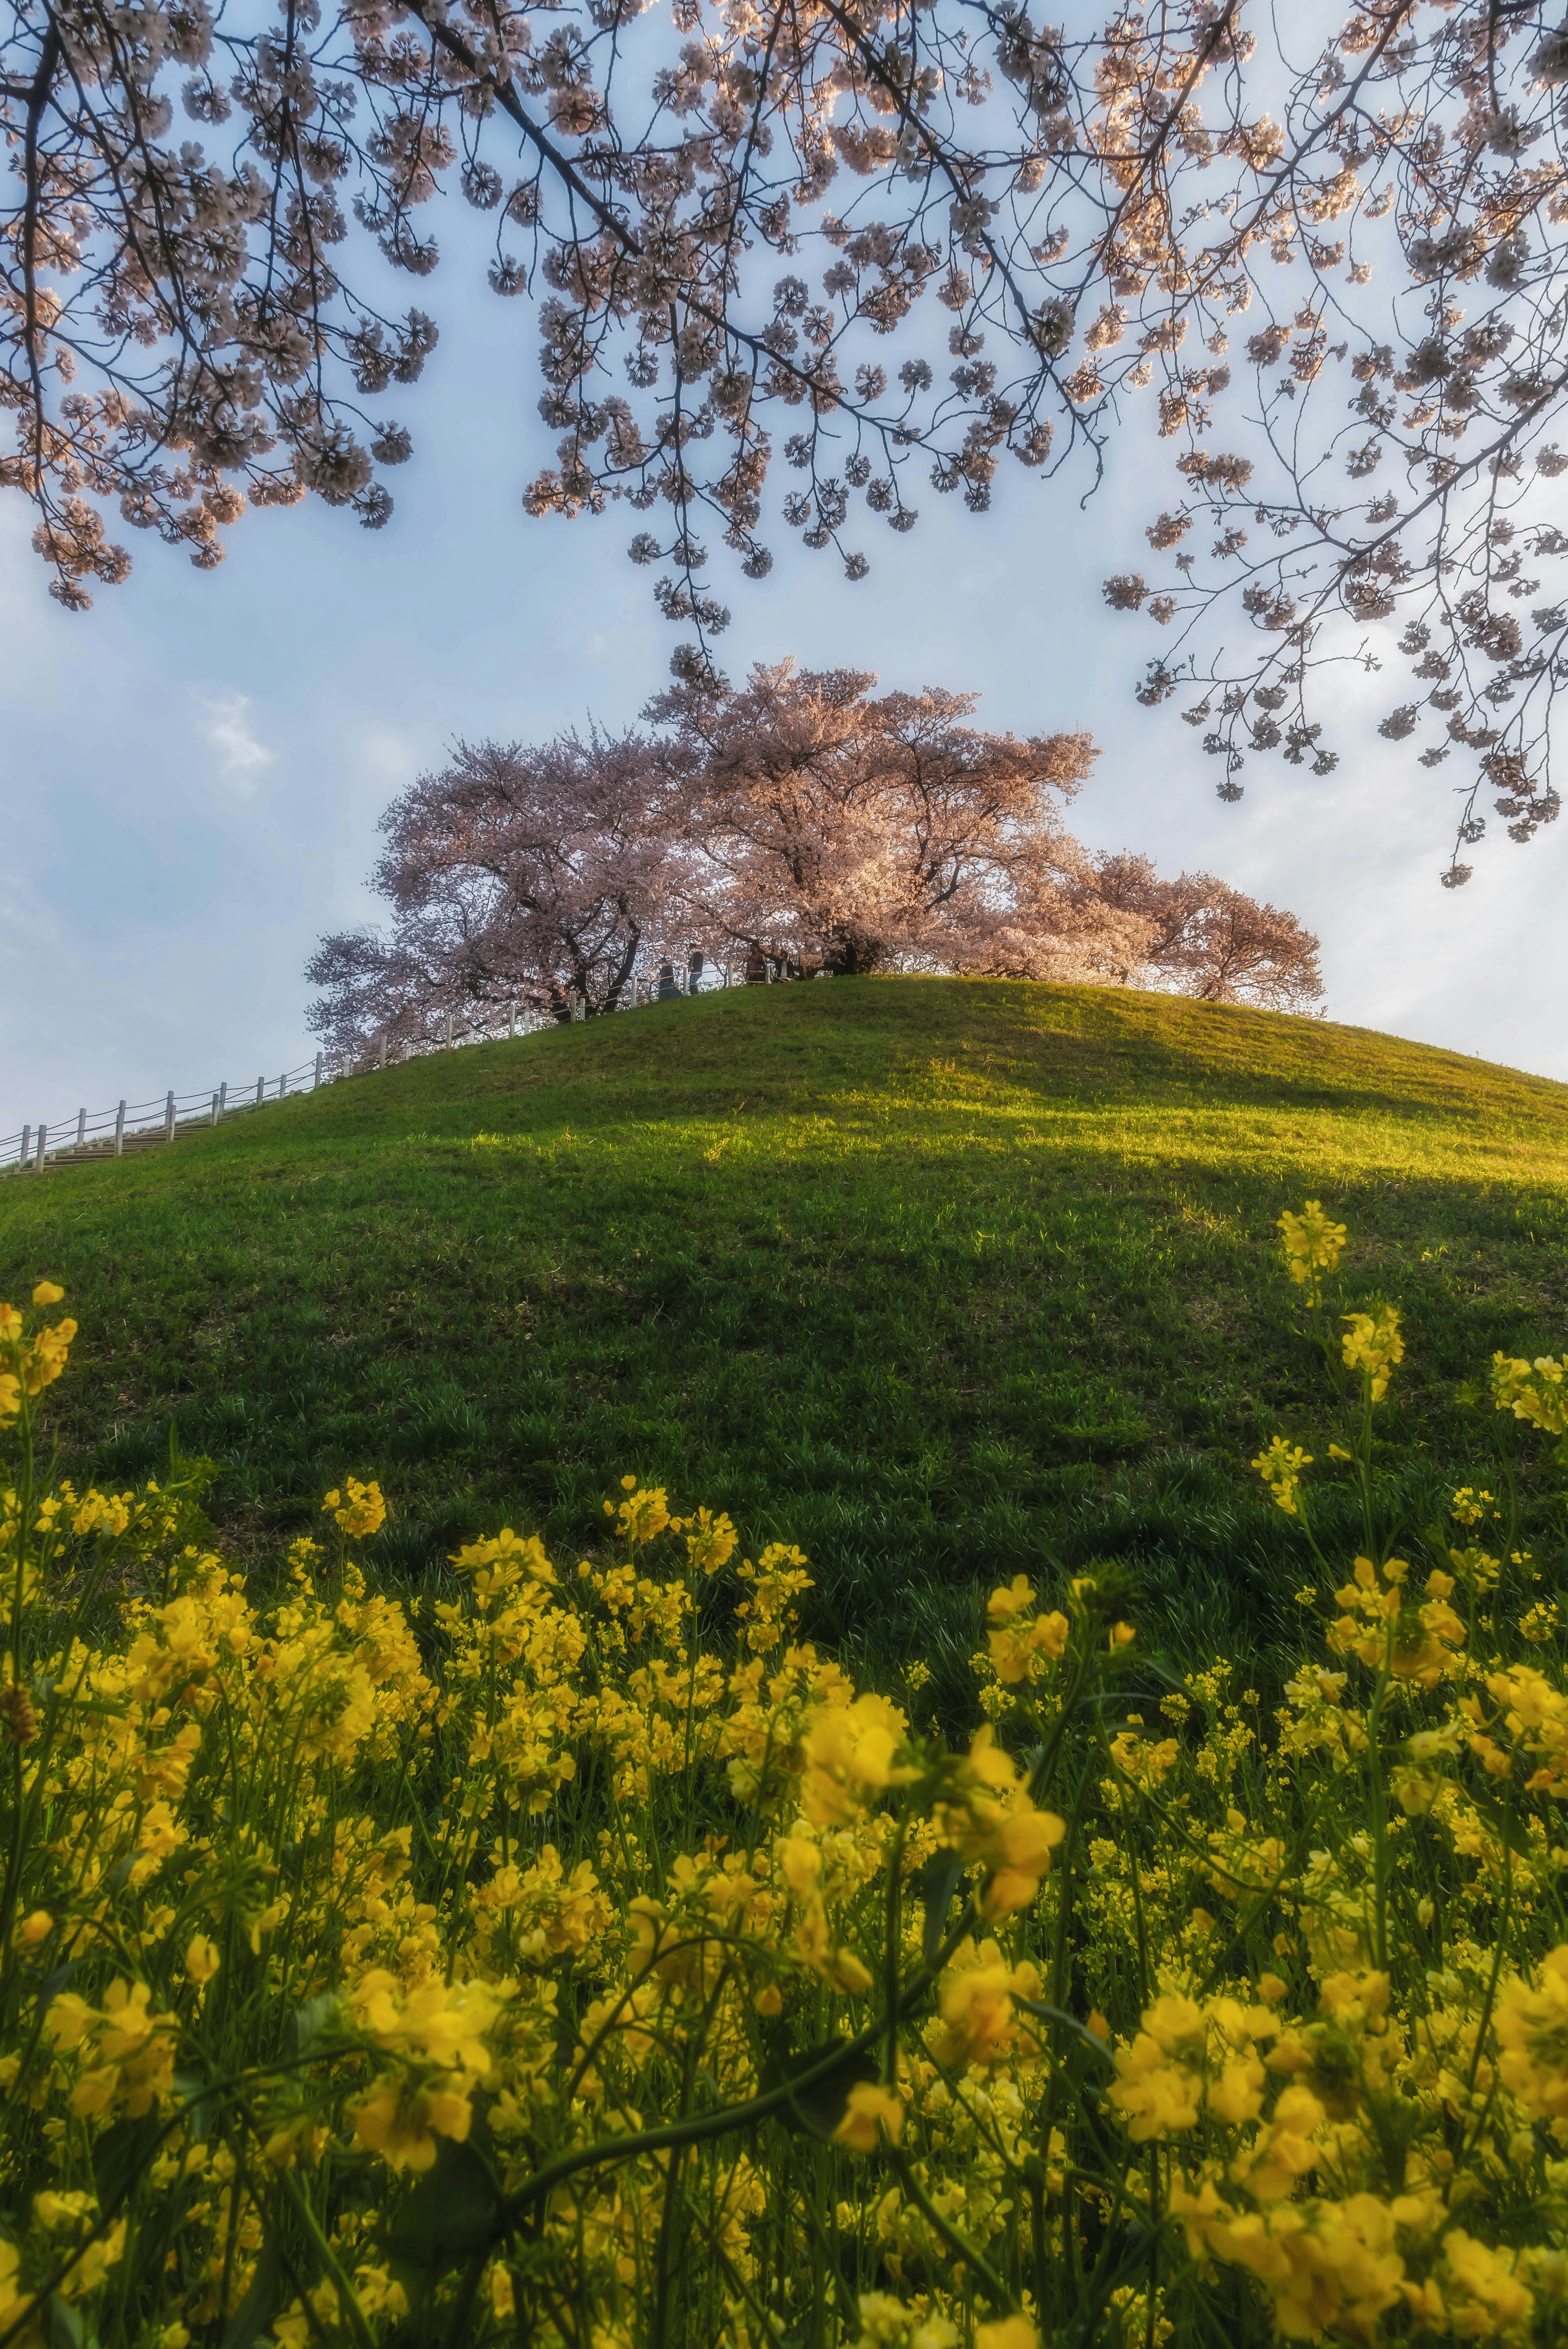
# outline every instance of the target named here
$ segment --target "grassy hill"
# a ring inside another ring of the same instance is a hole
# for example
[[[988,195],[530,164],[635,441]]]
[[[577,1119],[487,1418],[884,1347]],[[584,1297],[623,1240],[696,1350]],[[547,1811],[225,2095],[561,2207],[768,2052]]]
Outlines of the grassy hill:
[[[381,1474],[398,1516],[377,1547],[391,1572],[427,1572],[459,1539],[507,1520],[543,1529],[566,1556],[594,1540],[603,1495],[626,1471],[733,1513],[749,1545],[787,1535],[809,1550],[820,1582],[816,1626],[861,1659],[914,1653],[954,1670],[976,1638],[978,1587],[1055,1555],[1130,1559],[1178,1641],[1266,1650],[1288,1623],[1301,1561],[1295,1530],[1260,1503],[1245,1461],[1281,1426],[1325,1454],[1322,1373],[1278,1266],[1275,1217],[1316,1195],[1353,1226],[1348,1302],[1383,1291],[1406,1306],[1409,1350],[1388,1432],[1415,1449],[1406,1485],[1413,1518],[1508,1432],[1462,1392],[1494,1348],[1559,1351],[1568,1333],[1568,1088],[1355,1030],[1150,995],[1000,983],[892,980],[733,991],[373,1073],[127,1162],[0,1184],[0,1295],[48,1273],[66,1281],[84,1337],[56,1415],[69,1466],[120,1478],[158,1467],[170,1433],[223,1464],[219,1517],[284,1537],[308,1524],[320,1489],[347,1468]]]

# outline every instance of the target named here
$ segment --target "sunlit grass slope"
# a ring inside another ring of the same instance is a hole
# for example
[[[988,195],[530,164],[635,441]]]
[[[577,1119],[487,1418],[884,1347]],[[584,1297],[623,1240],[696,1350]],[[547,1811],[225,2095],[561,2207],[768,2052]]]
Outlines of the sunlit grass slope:
[[[375,1073],[129,1162],[0,1185],[0,1294],[47,1272],[66,1282],[86,1340],[58,1401],[72,1464],[122,1476],[157,1467],[170,1436],[223,1463],[218,1515],[293,1534],[345,1467],[381,1473],[399,1518],[379,1545],[391,1569],[425,1571],[460,1538],[506,1519],[542,1528],[566,1557],[595,1538],[604,1493],[627,1471],[733,1513],[749,1543],[786,1535],[808,1548],[820,1580],[817,1628],[860,1652],[923,1653],[941,1670],[974,1644],[977,1583],[1057,1556],[1128,1557],[1180,1639],[1268,1644],[1288,1619],[1300,1561],[1293,1529],[1253,1500],[1245,1461],[1280,1426],[1323,1455],[1322,1375],[1276,1264],[1279,1210],[1318,1195],[1354,1228],[1349,1302],[1383,1291],[1406,1305],[1410,1349],[1390,1433],[1424,1446],[1411,1510],[1428,1510],[1449,1471],[1485,1465],[1497,1429],[1461,1392],[1494,1348],[1558,1351],[1568,1336],[1568,1088],[1355,1030],[1147,995],[1020,985],[900,980],[737,990]]]

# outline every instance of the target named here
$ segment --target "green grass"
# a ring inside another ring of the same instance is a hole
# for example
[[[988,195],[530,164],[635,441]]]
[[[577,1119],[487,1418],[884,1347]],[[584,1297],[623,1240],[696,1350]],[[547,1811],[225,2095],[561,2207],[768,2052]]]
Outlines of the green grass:
[[[66,1281],[84,1335],[56,1413],[67,1466],[119,1478],[158,1468],[170,1437],[223,1464],[216,1509],[229,1527],[292,1537],[343,1469],[379,1472],[398,1516],[377,1547],[389,1573],[423,1574],[460,1539],[508,1519],[543,1530],[567,1558],[595,1539],[604,1495],[628,1471],[733,1513],[748,1541],[799,1539],[820,1577],[815,1628],[859,1661],[920,1652],[946,1678],[977,1638],[976,1591],[1043,1558],[1126,1557],[1180,1644],[1267,1648],[1288,1628],[1301,1559],[1295,1530],[1259,1502],[1246,1460],[1279,1427],[1326,1454],[1323,1374],[1279,1266],[1274,1218],[1311,1194],[1352,1225],[1346,1303],[1383,1292],[1404,1302],[1409,1343],[1387,1434],[1414,1450],[1407,1505],[1416,1521],[1452,1473],[1487,1468],[1502,1427],[1463,1395],[1493,1349],[1559,1351],[1567,1334],[1568,1088],[1355,1030],[1156,996],[1002,983],[891,980],[734,991],[371,1074],[128,1162],[0,1184],[0,1294],[48,1273]]]

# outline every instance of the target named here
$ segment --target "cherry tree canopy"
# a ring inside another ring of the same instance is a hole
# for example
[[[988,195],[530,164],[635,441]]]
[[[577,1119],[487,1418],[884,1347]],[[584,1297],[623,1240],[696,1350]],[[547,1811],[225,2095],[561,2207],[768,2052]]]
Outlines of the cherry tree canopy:
[[[617,1010],[662,960],[697,952],[725,966],[763,964],[790,977],[927,970],[1165,987],[1212,999],[1307,1009],[1322,996],[1315,940],[1294,919],[1202,874],[1162,883],[1145,858],[1090,858],[1060,821],[1095,754],[1086,735],[995,736],[966,725],[975,701],[938,689],[876,698],[864,673],[800,671],[759,666],[738,691],[680,684],[649,706],[647,731],[622,738],[459,748],[448,770],[415,782],[381,820],[388,845],[372,881],[393,912],[392,927],[325,938],[305,974],[321,991],[310,1022],[345,1057],[436,1036],[446,1015],[482,1026],[517,1011],[562,1019]]]
[[[1116,911],[1136,925],[1136,954],[1124,968],[1107,964],[1122,983],[1136,983],[1143,971],[1158,972],[1167,983],[1210,1001],[1257,1000],[1278,1009],[1310,1010],[1323,997],[1317,940],[1289,913],[1262,903],[1211,874],[1191,873],[1163,880],[1146,857],[1119,854],[1095,857],[1083,899],[1088,912],[1103,920],[1106,911]]]
[[[748,944],[795,967],[856,975],[888,966],[995,968],[1028,959],[1020,908],[1028,905],[1027,936],[1040,939],[1050,926],[1044,904],[1082,854],[1061,827],[1058,803],[1076,792],[1096,753],[1087,734],[1056,734],[1026,740],[979,732],[965,724],[977,698],[936,689],[872,698],[873,676],[848,670],[799,674],[789,663],[757,668],[744,689],[719,694],[686,682],[655,698],[647,716],[672,728],[671,750],[690,780],[692,834],[702,845],[686,884],[693,920],[705,935]]]
[[[641,738],[568,737],[538,747],[461,744],[442,774],[421,778],[392,804],[380,822],[387,844],[370,884],[397,916],[390,936],[358,930],[323,940],[305,974],[325,993],[312,1021],[344,1050],[372,1036],[404,1042],[425,1034],[438,1012],[480,1019],[513,1010],[569,1019],[574,997],[607,1011],[618,1008],[646,950],[664,952],[679,905],[677,869],[688,829],[686,794],[650,761]]]

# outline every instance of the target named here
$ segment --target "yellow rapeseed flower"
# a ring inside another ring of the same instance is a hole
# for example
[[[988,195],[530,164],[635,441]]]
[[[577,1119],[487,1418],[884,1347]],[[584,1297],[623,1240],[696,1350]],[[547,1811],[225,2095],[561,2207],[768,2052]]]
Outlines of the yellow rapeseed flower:
[[[1519,2253],[1493,2251],[1462,2230],[1455,2228],[1443,2237],[1443,2294],[1449,2323],[1454,2334],[1463,2340],[1490,2339],[1526,2325],[1533,2311],[1534,2295],[1515,2272]]]
[[[665,1489],[639,1487],[634,1478],[622,1478],[623,1487],[629,1487],[628,1496],[614,1513],[616,1534],[633,1547],[646,1544],[673,1524]]]
[[[1070,1630],[1068,1617],[1058,1610],[1031,1615],[1037,1594],[1023,1575],[1017,1575],[1010,1585],[993,1589],[987,1605],[987,1640],[992,1669],[1004,1685],[1015,1685],[1037,1678],[1047,1665],[1065,1654]]]
[[[706,1508],[699,1508],[694,1519],[687,1520],[688,1529],[686,1539],[688,1559],[693,1569],[709,1575],[715,1574],[727,1563],[738,1546],[738,1537],[727,1515],[721,1513],[716,1517]]]
[[[1000,1823],[980,1853],[993,1869],[981,1896],[981,1911],[989,1923],[1029,1907],[1038,1896],[1041,1881],[1050,1869],[1052,1853],[1066,1837],[1066,1821],[1057,1815],[1026,1804]]]
[[[799,1739],[804,1768],[801,1783],[801,1810],[812,1825],[846,1824],[859,1816],[867,1799],[914,1778],[914,1766],[897,1763],[896,1756],[908,1737],[908,1723],[903,1712],[887,1699],[867,1692],[849,1705],[820,1706],[810,1714]]]
[[[508,1526],[496,1536],[464,1547],[449,1560],[459,1572],[473,1573],[475,1591],[482,1598],[493,1598],[523,1579],[543,1586],[555,1586],[559,1578],[538,1537],[521,1537]]]
[[[77,1333],[77,1323],[67,1316],[56,1325],[40,1328],[17,1357],[17,1366],[23,1387],[30,1396],[36,1396],[63,1373],[68,1359],[69,1347]]]
[[[1010,1967],[995,1940],[975,1944],[965,1940],[943,1978],[941,2018],[930,2039],[931,2051],[938,2061],[951,2065],[998,2064],[1021,2044],[1031,2050],[1035,2043],[1015,2002],[1016,1997],[1039,1998],[1041,1978],[1030,1962]]]
[[[324,1497],[322,1513],[331,1515],[342,1532],[351,1538],[365,1538],[376,1533],[386,1521],[387,1509],[378,1484],[373,1480],[363,1483],[351,1476],[346,1479],[346,1495],[335,1488]]]
[[[20,2256],[15,2244],[0,2237],[0,2327],[9,2332],[22,2327],[33,2304],[29,2295],[18,2288]]]
[[[975,2336],[975,2349],[1037,2349],[1038,2336],[1036,2326],[1022,2315],[1011,2315],[999,2321],[978,2325]]]
[[[1544,1356],[1531,1361],[1497,1353],[1493,1356],[1490,1383],[1498,1411],[1511,1411],[1515,1417],[1532,1423],[1545,1433],[1561,1437],[1568,1433],[1568,1361]]]
[[[268,2136],[262,2147],[262,2158],[270,2167],[284,2169],[313,2162],[317,2158],[325,2140],[325,2131],[321,2119],[308,2113],[303,2113],[282,2124]]]
[[[482,2075],[490,2071],[492,2060],[483,2040],[505,2001],[502,1992],[482,1982],[449,1984],[438,1979],[427,1980],[407,1990],[388,1970],[377,1968],[366,1972],[347,1991],[348,2005],[356,2022],[385,2049],[420,2057],[445,2069]]]
[[[1503,2051],[1499,2068],[1505,2085],[1531,2110],[1556,2121],[1568,2118],[1568,1946],[1559,1945],[1541,1962],[1535,1986],[1517,1975],[1504,1980],[1498,1992],[1495,2025],[1498,2043]]]
[[[1293,1516],[1298,1514],[1297,1494],[1301,1481],[1300,1473],[1314,1458],[1300,1447],[1291,1445],[1284,1436],[1276,1434],[1265,1451],[1253,1459],[1251,1464],[1265,1484],[1276,1506]]]
[[[1370,1399],[1378,1402],[1386,1393],[1390,1370],[1403,1360],[1404,1348],[1399,1328],[1400,1316],[1398,1308],[1379,1303],[1371,1314],[1359,1312],[1342,1316],[1347,1326],[1342,1343],[1343,1358],[1347,1369],[1361,1371],[1367,1381]]]
[[[438,2137],[464,2142],[469,2134],[473,2114],[468,2095],[452,2086],[412,2088],[390,2080],[350,2110],[356,2140],[381,2157],[392,2169],[422,2171],[432,2167],[437,2156]]]
[[[96,2197],[81,2191],[46,2191],[36,2194],[33,2204],[34,2213],[39,2223],[51,2232],[77,2228],[96,2216],[98,2208]]]
[[[833,2133],[834,2140],[848,2147],[851,2151],[867,2154],[875,2151],[880,2141],[879,2131],[885,2131],[888,2141],[896,2144],[902,2135],[904,2115],[903,2101],[896,2092],[876,2083],[860,2083],[851,2089],[843,2116]]]
[[[1308,1200],[1299,1215],[1285,1210],[1278,1219],[1289,1276],[1294,1284],[1306,1286],[1315,1304],[1321,1292],[1321,1275],[1336,1270],[1348,1228],[1329,1219],[1317,1200]]]

